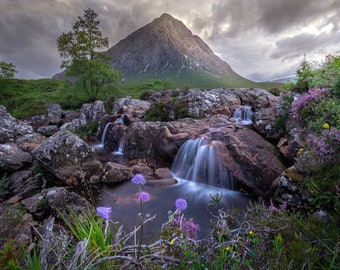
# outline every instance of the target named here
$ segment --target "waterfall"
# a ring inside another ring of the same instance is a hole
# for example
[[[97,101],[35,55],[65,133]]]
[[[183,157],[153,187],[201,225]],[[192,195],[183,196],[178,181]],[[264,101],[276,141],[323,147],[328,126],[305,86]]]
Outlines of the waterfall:
[[[118,150],[113,152],[114,155],[124,155],[123,150],[124,145],[126,136],[126,134],[124,134],[120,139],[118,147]]]
[[[176,177],[188,180],[200,182],[210,185],[229,189],[233,190],[233,181],[232,174],[221,163],[213,145],[213,142],[209,143],[203,138],[199,138],[197,139],[189,140],[184,143],[179,150],[173,163],[171,170]]]
[[[101,140],[101,144],[104,148],[104,144],[105,140],[108,130],[108,129],[111,124],[111,122],[107,123],[104,129]]]
[[[252,115],[251,106],[242,106],[238,108],[234,111],[233,117],[236,121],[236,123],[246,125],[252,124],[251,115]]]

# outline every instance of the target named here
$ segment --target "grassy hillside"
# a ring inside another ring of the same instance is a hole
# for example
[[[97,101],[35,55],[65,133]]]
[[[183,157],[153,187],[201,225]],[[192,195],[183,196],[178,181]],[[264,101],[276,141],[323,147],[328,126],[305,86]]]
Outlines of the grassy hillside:
[[[23,118],[27,116],[47,113],[45,103],[57,103],[61,105],[63,109],[78,109],[83,103],[87,102],[87,97],[84,92],[78,92],[70,91],[65,82],[59,80],[49,79],[27,80],[12,79],[0,80],[0,104],[6,107],[7,111],[17,118]],[[249,87],[260,88],[268,90],[272,88],[281,88],[283,84],[277,83],[256,83],[242,78],[232,77],[217,78],[208,74],[192,75],[184,74],[174,79],[169,79],[165,77],[158,80],[139,81],[137,80],[124,82],[115,89],[108,90],[99,94],[98,99],[106,100],[110,97],[119,98],[127,96],[131,96],[138,99],[143,90],[157,90],[175,88],[192,88],[211,89],[220,87],[231,88]]]

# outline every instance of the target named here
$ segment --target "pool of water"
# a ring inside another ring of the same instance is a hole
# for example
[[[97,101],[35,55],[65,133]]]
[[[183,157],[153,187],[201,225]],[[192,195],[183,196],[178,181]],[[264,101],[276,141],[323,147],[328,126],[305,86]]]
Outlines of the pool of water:
[[[212,196],[218,194],[222,196],[218,208],[236,208],[242,211],[246,208],[249,203],[249,198],[241,193],[224,189],[212,187],[204,184],[184,180],[180,180],[177,184],[166,186],[150,186],[147,184],[143,186],[143,190],[149,192],[150,196],[150,200],[144,203],[145,208],[145,212],[152,216],[156,215],[155,219],[151,221],[144,226],[144,239],[151,243],[159,234],[162,224],[166,223],[168,219],[168,210],[175,211],[175,202],[177,198],[184,198],[188,203],[188,207],[182,212],[187,219],[191,218],[201,227],[198,236],[199,240],[205,237],[210,233],[210,221],[212,217],[207,208]],[[138,214],[140,211],[140,204],[138,198],[139,187],[130,181],[124,183],[112,185],[103,185],[97,197],[97,206],[112,207],[111,219],[124,227],[124,232],[130,232],[141,223]]]

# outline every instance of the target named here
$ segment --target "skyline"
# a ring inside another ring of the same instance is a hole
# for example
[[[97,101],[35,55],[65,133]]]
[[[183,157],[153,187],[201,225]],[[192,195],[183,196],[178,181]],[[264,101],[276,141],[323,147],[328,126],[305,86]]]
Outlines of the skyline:
[[[194,34],[199,36],[220,58],[230,64],[234,71],[245,78],[255,81],[269,81],[294,75],[297,68],[304,55],[310,61],[322,61],[326,55],[338,51],[340,47],[340,1],[334,0],[317,1],[313,0],[255,0],[251,1],[223,0],[205,1],[201,0],[173,1],[164,1],[146,0],[142,1],[126,0],[100,0],[96,1],[84,0],[0,0],[1,5],[0,14],[0,61],[13,63],[17,70],[16,77],[24,79],[50,78],[61,71],[60,66],[62,60],[58,53],[57,46],[57,40],[60,35],[71,30],[78,16],[82,16],[85,9],[90,8],[97,12],[100,23],[99,28],[105,37],[109,37],[109,47],[113,46],[128,35],[152,21],[164,13],[168,13],[175,18],[182,21]]]

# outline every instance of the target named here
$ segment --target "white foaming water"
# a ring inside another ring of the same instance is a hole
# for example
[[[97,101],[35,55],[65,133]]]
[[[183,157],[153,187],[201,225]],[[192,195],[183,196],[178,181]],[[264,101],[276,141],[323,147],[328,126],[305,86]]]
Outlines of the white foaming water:
[[[242,106],[238,108],[234,111],[233,117],[236,121],[236,123],[245,125],[249,125],[252,124],[251,115],[252,115],[251,106]]]
[[[111,124],[111,122],[107,123],[104,129],[101,140],[101,144],[104,148],[104,144],[105,140],[108,130],[108,129]]]
[[[232,173],[225,168],[220,161],[216,153],[213,142],[209,143],[203,138],[194,139],[186,141],[181,147],[178,152],[173,163],[171,170],[175,177],[178,178],[197,182],[201,182],[213,186],[215,186],[232,190],[233,188],[233,180]]]

